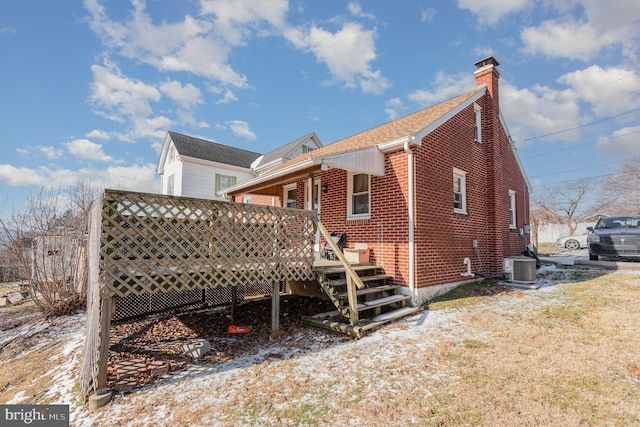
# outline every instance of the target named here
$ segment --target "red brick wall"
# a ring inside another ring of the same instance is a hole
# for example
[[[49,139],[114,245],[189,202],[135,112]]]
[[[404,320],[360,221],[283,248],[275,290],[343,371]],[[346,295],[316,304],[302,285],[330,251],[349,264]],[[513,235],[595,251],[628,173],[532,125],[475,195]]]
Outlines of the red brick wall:
[[[486,95],[476,102],[482,107],[482,143],[474,141],[474,108],[472,104],[423,139],[421,147],[413,147],[414,156],[416,213],[415,218],[416,287],[423,287],[461,281],[466,270],[462,260],[467,256],[472,262],[472,271],[489,277],[502,272],[502,261],[505,256],[521,254],[527,243],[527,236],[521,237],[517,231],[509,228],[509,190],[516,191],[516,216],[518,229],[529,223],[527,187],[500,121],[497,98],[497,75],[489,70],[478,77],[479,84],[486,83],[490,86]],[[329,192],[321,195],[321,220],[329,232],[347,232],[347,245],[352,247],[356,243],[366,243],[371,250],[372,261],[384,267],[397,283],[409,285],[407,155],[403,150],[385,155],[385,177],[371,177],[371,220],[346,221],[347,185],[347,171],[335,169],[318,173],[323,184],[329,185]],[[466,196],[467,214],[453,213],[453,171],[454,167],[466,172]],[[297,208],[304,208],[304,186],[307,178],[297,180]],[[472,240],[478,241],[477,253],[473,251]]]

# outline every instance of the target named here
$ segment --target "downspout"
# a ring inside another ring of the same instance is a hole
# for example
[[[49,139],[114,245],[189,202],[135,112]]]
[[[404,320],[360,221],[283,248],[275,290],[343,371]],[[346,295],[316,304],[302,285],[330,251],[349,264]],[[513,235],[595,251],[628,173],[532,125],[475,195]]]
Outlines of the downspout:
[[[414,193],[414,178],[413,153],[409,145],[415,141],[415,136],[413,133],[404,143],[404,150],[407,154],[408,162],[407,166],[408,170],[407,178],[408,184],[408,229],[409,267],[409,287],[411,294],[413,303],[415,304],[416,295],[415,282],[415,258],[414,219],[415,206]]]

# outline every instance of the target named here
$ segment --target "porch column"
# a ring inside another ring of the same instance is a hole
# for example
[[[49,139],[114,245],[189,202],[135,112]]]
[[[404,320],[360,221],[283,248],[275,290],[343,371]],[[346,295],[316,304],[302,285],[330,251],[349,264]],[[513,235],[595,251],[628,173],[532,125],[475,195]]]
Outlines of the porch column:
[[[306,184],[307,204],[306,208],[304,209],[310,210],[314,210],[313,201],[313,188],[314,176],[313,174],[309,174]]]

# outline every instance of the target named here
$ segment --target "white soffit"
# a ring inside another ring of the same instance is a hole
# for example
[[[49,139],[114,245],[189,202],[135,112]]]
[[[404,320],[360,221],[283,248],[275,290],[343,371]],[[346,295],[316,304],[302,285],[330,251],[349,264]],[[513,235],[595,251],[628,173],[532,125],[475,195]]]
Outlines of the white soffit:
[[[370,148],[324,156],[319,158],[314,158],[314,163],[342,169],[352,172],[364,173],[377,176],[384,176],[385,156],[376,146]]]

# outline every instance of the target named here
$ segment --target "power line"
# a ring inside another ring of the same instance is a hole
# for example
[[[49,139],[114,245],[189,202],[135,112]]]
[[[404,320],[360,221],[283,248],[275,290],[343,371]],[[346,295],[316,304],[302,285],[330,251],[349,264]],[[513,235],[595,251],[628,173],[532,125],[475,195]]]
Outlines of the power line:
[[[592,180],[614,176],[634,174],[636,172],[616,172],[618,173],[613,173],[594,176],[583,178],[578,178],[567,180],[550,183],[544,184],[540,184],[541,187],[545,187],[547,188],[553,185],[562,184],[587,180]]]
[[[542,153],[529,156],[521,159],[522,160],[527,160],[533,158],[544,156],[550,154],[554,154],[559,152],[564,151],[575,149],[590,145],[595,144],[601,141],[606,141],[638,133],[640,133],[640,130],[630,132],[626,133],[612,136],[603,138],[595,141],[592,141],[581,144],[572,145],[572,146],[559,149]]]
[[[616,161],[612,162],[595,165],[586,167],[568,170],[567,170],[560,172],[549,173],[547,174],[537,175],[529,178],[533,179],[546,176],[558,175],[561,174],[573,172],[587,169],[591,169],[614,164],[618,164],[623,163],[629,161],[626,159],[624,160]]]
[[[611,120],[618,117],[640,111],[640,107],[635,109],[612,116],[591,122],[578,126],[544,134],[525,139],[521,141],[517,141],[520,143],[524,143],[536,139],[540,139],[546,137],[555,135],[575,130],[586,127],[606,121]]]

